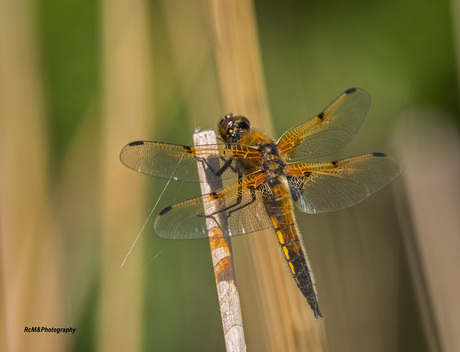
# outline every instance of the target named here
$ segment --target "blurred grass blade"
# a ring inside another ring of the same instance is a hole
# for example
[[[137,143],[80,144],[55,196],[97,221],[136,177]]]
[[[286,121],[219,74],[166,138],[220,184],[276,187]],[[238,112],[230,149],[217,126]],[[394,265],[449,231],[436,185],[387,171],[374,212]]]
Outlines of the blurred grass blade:
[[[133,1],[104,1],[102,13],[103,17],[103,40],[104,44],[103,61],[104,71],[103,83],[104,95],[102,131],[104,136],[100,164],[102,168],[102,176],[100,185],[102,190],[102,264],[98,346],[100,351],[142,351],[142,285],[140,263],[142,263],[142,247],[131,254],[122,269],[120,265],[137,233],[135,225],[142,224],[143,206],[143,178],[123,166],[119,160],[119,152],[126,143],[143,135],[147,129],[148,119],[152,117],[151,98],[150,73],[150,52],[147,9],[145,0]]]
[[[460,351],[460,338],[458,332],[460,325],[460,304],[458,300],[460,289],[460,282],[457,278],[460,259],[458,252],[460,248],[460,192],[457,184],[460,179],[460,136],[457,129],[441,111],[433,109],[426,110],[418,109],[408,114],[397,126],[398,130],[394,141],[405,169],[402,175],[406,192],[399,196],[406,196],[409,218],[400,218],[405,228],[413,228],[413,232],[404,231],[407,255],[410,261],[413,279],[416,284],[417,294],[426,332],[431,350]]]
[[[38,54],[36,45],[34,15],[29,3],[6,0],[0,3],[0,137],[3,147],[0,156],[0,208],[1,276],[0,289],[2,297],[0,312],[0,350],[8,351],[55,350],[63,350],[66,343],[63,339],[56,338],[55,334],[37,334],[24,332],[25,327],[40,326],[55,327],[64,323],[68,324],[63,316],[63,297],[61,289],[62,278],[60,248],[60,239],[51,218],[51,203],[49,195],[50,182],[47,137],[44,109],[42,104],[41,77],[39,73]]]

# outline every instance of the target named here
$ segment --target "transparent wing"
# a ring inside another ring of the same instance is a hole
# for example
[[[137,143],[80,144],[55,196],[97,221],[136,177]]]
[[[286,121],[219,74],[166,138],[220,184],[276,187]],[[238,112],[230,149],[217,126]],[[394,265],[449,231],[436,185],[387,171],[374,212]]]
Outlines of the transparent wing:
[[[287,165],[287,178],[293,200],[304,213],[322,213],[335,211],[349,207],[362,201],[385,186],[401,174],[401,166],[391,157],[381,153],[373,153],[331,162],[317,163],[299,163]]]
[[[332,154],[345,147],[351,140],[360,128],[369,109],[371,104],[371,100],[370,96],[366,91],[356,88],[351,88],[343,93],[321,113],[315,117],[287,131],[278,141],[278,145],[283,156],[288,159],[294,160],[320,157]]]
[[[234,236],[248,233],[268,228],[273,226],[264,207],[263,199],[270,191],[269,187],[264,183],[266,177],[261,173],[246,176],[240,184],[236,184],[213,193],[190,199],[170,206],[161,211],[155,222],[154,228],[157,235],[162,238],[169,239],[192,239],[208,237],[207,222],[212,226],[216,226],[220,229],[223,236]],[[214,209],[216,201],[222,211],[216,213]],[[211,215],[205,218],[205,214]]]
[[[197,167],[197,160],[202,156],[206,156],[208,163],[214,165],[215,171],[219,171],[229,158],[233,159],[244,158],[260,158],[260,153],[255,149],[249,146],[242,145],[232,146],[235,149],[231,149],[218,145],[209,145],[192,147],[188,146],[157,142],[143,141],[136,141],[125,146],[120,153],[120,159],[123,164],[132,169],[138,172],[158,177],[189,182],[199,182]],[[236,177],[234,168],[231,164],[222,174],[222,179],[228,179]]]

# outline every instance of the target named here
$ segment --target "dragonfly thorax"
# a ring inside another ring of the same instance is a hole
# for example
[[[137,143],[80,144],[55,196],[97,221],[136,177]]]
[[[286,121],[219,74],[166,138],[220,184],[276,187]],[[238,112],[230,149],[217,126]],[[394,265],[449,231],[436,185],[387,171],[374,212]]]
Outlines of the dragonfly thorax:
[[[262,158],[261,167],[263,171],[266,175],[267,179],[273,179],[278,177],[284,174],[286,164],[282,156],[280,155],[279,150],[275,142],[271,142],[258,145],[258,149],[261,154]]]
[[[259,152],[260,152],[262,157],[267,157],[269,158],[273,156],[274,157],[278,157],[280,156],[278,148],[275,142],[272,141],[272,142],[260,144],[258,147]]]

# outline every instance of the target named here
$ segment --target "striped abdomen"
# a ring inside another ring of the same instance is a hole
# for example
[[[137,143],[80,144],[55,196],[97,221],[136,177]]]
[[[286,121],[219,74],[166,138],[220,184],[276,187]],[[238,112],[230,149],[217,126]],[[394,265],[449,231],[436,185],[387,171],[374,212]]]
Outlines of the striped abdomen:
[[[322,316],[318,304],[312,276],[308,263],[300,242],[296,226],[288,188],[284,183],[280,182],[270,186],[272,197],[263,198],[266,210],[271,220],[287,263],[297,285],[314,312],[315,317]]]

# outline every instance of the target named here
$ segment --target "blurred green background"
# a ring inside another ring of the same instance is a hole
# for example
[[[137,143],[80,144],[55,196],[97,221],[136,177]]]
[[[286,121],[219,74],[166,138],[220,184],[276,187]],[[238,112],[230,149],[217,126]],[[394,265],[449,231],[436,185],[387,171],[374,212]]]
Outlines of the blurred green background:
[[[153,234],[153,221],[159,210],[172,203],[199,194],[198,185],[170,184],[124,265],[120,266],[167,182],[134,173],[118,161],[120,149],[132,140],[154,140],[190,145],[194,128],[215,128],[219,116],[232,111],[219,98],[219,81],[213,51],[226,49],[213,43],[212,1],[125,1],[40,0],[21,3],[11,0],[0,0],[0,136],[4,144],[1,168],[1,253],[2,279],[1,350],[136,351],[219,351],[225,349],[208,243],[204,241],[162,241]],[[266,1],[253,3],[267,94],[276,140],[285,130],[317,114],[344,90],[355,86],[369,91],[374,103],[362,128],[348,148],[332,158],[377,151],[393,154],[403,165],[403,176],[361,205],[336,213],[315,216],[296,214],[317,282],[325,329],[324,339],[329,351],[454,351],[460,349],[460,317],[458,273],[459,226],[459,105],[458,74],[460,4],[454,2],[429,0],[351,1]],[[77,327],[73,336],[23,333],[24,326]],[[246,334],[249,350],[259,350],[259,343]]]

